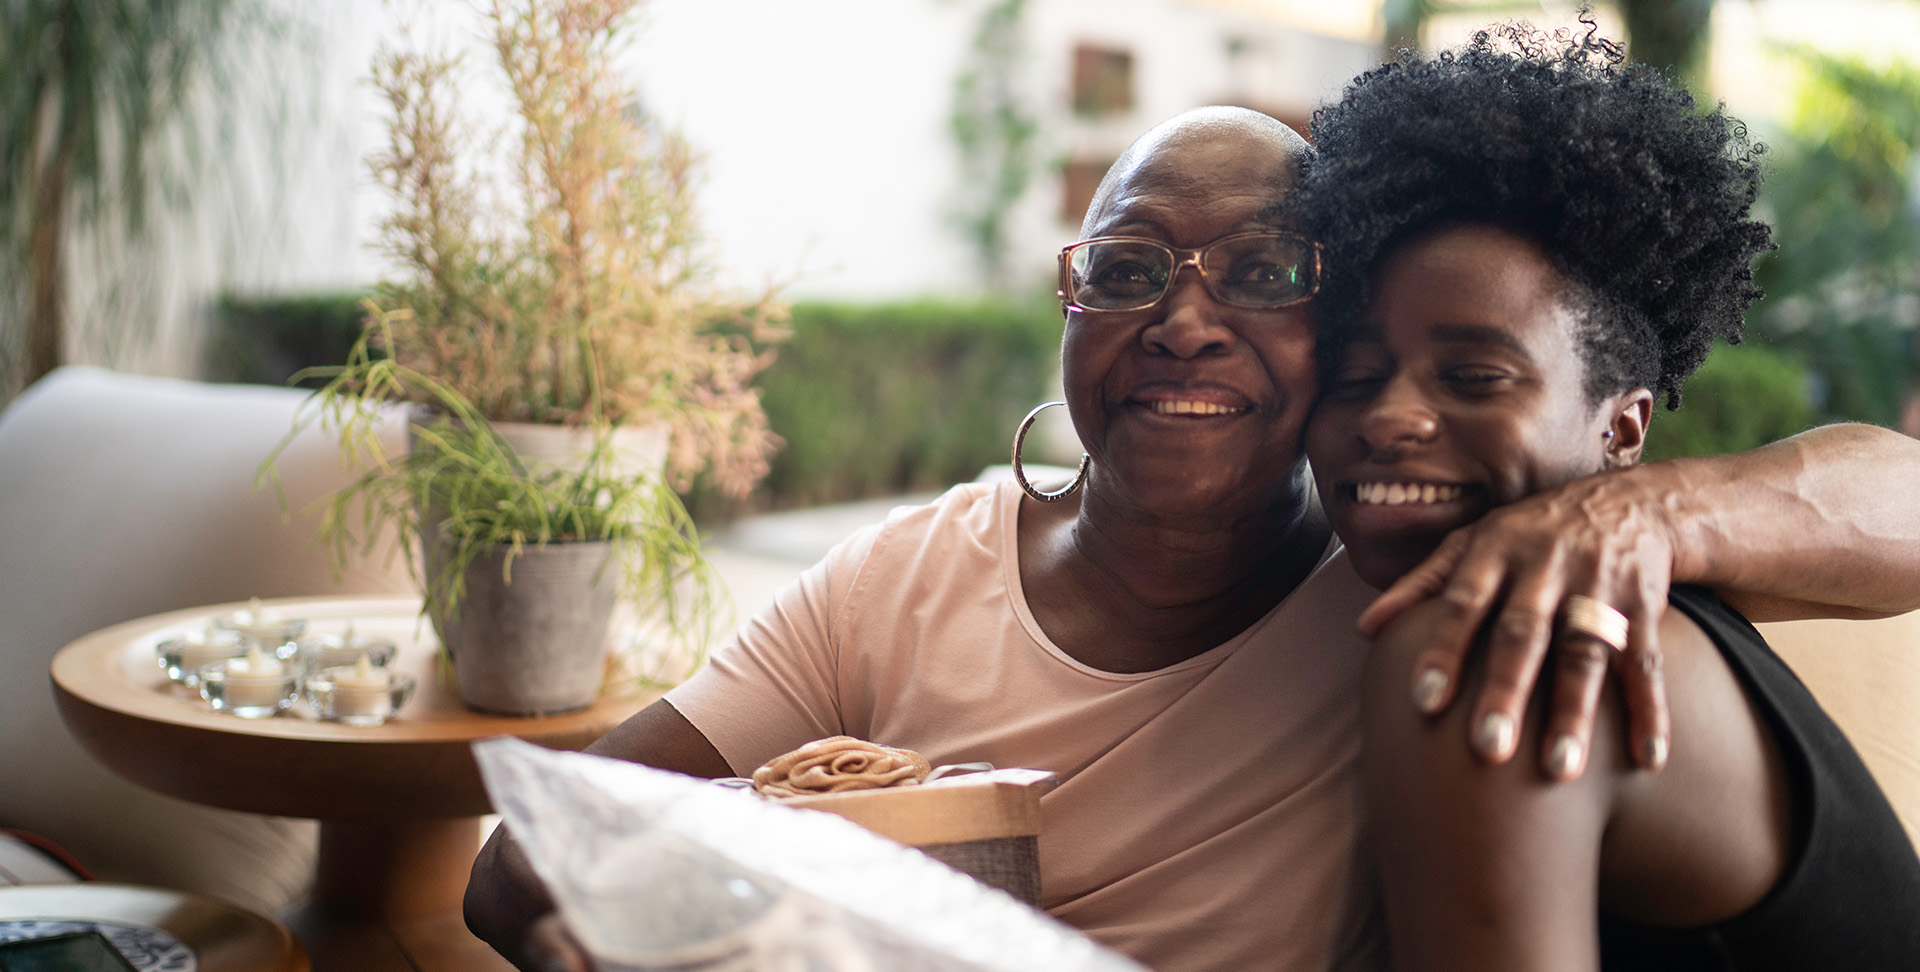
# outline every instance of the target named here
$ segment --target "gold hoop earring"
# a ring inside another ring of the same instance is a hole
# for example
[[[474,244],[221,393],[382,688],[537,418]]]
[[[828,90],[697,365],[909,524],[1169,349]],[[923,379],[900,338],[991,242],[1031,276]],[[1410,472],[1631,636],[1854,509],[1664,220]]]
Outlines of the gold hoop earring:
[[[1090,467],[1090,457],[1083,453],[1076,477],[1066,486],[1051,492],[1042,491],[1033,486],[1025,476],[1021,456],[1023,444],[1029,430],[1041,412],[1051,407],[1066,405],[1064,401],[1051,401],[1040,404],[1028,413],[1018,426],[1012,449],[1012,470],[1017,483],[1028,496],[1038,501],[1049,503],[1059,502],[1067,498],[1084,484]]]

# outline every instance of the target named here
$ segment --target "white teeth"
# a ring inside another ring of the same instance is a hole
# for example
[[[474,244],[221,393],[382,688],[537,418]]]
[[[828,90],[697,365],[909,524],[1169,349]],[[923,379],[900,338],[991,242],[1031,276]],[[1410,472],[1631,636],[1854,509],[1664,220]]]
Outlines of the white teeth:
[[[1412,504],[1431,504],[1455,500],[1462,494],[1462,487],[1455,485],[1374,482],[1354,484],[1356,500],[1362,504],[1394,506]]]
[[[1235,408],[1208,402],[1185,400],[1155,401],[1150,404],[1151,409],[1158,414],[1189,414],[1208,415],[1231,414],[1245,411],[1245,408]]]

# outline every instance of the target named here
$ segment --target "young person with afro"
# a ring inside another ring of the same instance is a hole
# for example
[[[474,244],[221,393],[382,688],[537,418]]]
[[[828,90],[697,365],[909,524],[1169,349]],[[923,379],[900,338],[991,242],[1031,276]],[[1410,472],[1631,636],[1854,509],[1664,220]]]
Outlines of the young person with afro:
[[[1770,247],[1768,227],[1751,219],[1762,153],[1722,111],[1700,112],[1686,94],[1604,41],[1511,27],[1481,34],[1465,49],[1373,69],[1313,118],[1318,150],[1295,202],[1297,219],[1326,249],[1322,316],[1323,395],[1306,440],[1320,495],[1362,578],[1383,588],[1413,569],[1453,532],[1499,507],[1588,475],[1637,464],[1657,398],[1677,408],[1681,386],[1718,338],[1739,340],[1743,309],[1758,296],[1750,261]],[[1380,633],[1365,678],[1363,772],[1396,969],[1920,969],[1920,863],[1886,800],[1845,738],[1741,614],[1704,589],[1677,585],[1658,630],[1673,718],[1671,759],[1662,773],[1636,767],[1615,706],[1600,698],[1591,744],[1554,732],[1544,719],[1549,689],[1523,719],[1460,708],[1426,717],[1404,703],[1448,612],[1443,596],[1409,608]],[[1628,639],[1629,619],[1600,600],[1570,595],[1561,611],[1561,662],[1605,669]],[[1485,750],[1537,747],[1562,783],[1549,783],[1520,761],[1493,766],[1469,757],[1463,735]],[[1474,690],[1485,674],[1470,665],[1463,687]]]

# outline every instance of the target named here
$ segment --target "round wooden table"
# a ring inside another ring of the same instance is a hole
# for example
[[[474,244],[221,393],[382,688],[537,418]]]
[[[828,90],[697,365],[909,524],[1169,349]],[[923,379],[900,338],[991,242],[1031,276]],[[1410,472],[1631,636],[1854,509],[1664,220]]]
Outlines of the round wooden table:
[[[459,908],[480,837],[480,817],[491,809],[469,747],[473,740],[507,735],[556,749],[579,750],[654,699],[658,692],[612,688],[587,710],[537,719],[493,716],[467,710],[439,671],[438,645],[414,598],[276,599],[262,603],[286,615],[308,619],[310,631],[340,631],[350,622],[357,632],[393,639],[400,649],[391,667],[417,677],[416,695],[386,725],[352,727],[290,715],[250,720],[214,712],[192,691],[168,681],[157,663],[156,645],[245,606],[230,604],[170,612],[109,627],[67,645],[51,663],[56,700],[69,729],[93,756],[135,783],[193,802],[236,810],[321,820],[316,890],[308,903],[285,919],[311,950],[316,969],[505,969],[488,947],[466,933]]]

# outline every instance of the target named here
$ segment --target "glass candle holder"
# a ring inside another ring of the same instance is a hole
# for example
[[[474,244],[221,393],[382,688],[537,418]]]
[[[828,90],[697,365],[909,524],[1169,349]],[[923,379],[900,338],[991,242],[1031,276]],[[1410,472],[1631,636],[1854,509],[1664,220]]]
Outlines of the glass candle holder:
[[[306,698],[313,709],[322,719],[351,725],[371,726],[383,724],[412,697],[416,683],[410,674],[391,672],[383,668],[356,665],[325,668],[306,679]]]
[[[327,668],[351,667],[364,655],[374,668],[383,668],[389,665],[397,653],[397,646],[392,641],[355,632],[350,626],[344,633],[309,633],[298,641],[299,657],[302,665],[308,672],[316,674]]]
[[[200,669],[244,654],[248,648],[237,632],[209,624],[206,629],[161,641],[155,646],[157,662],[168,678],[190,686],[198,685]]]
[[[263,718],[273,716],[290,706],[298,693],[299,681],[296,669],[292,666],[277,664],[273,667],[245,665],[245,657],[203,667],[199,673],[199,687],[201,695],[215,710],[246,718]]]

